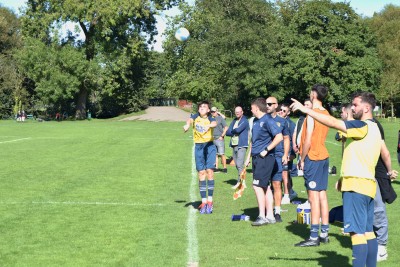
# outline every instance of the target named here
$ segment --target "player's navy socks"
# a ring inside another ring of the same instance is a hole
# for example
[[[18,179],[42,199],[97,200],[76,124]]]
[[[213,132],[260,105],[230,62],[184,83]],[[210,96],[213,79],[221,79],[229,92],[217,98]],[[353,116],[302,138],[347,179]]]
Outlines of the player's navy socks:
[[[200,195],[202,199],[206,199],[206,196],[207,184],[206,180],[202,181],[199,181],[199,185]]]
[[[329,224],[321,224],[321,232],[320,236],[324,238],[328,236],[329,228]]]
[[[368,251],[367,241],[364,235],[353,235],[351,239],[352,241],[352,266],[355,267],[365,267]],[[375,258],[376,260],[377,255],[376,253]]]
[[[367,232],[366,235],[368,250],[366,261],[366,266],[369,267],[376,267],[377,265],[378,244],[378,243],[374,233],[372,232]]]
[[[208,197],[212,197],[213,196],[214,188],[214,180],[208,180],[208,185],[207,183],[208,189]]]
[[[310,238],[314,240],[316,240],[318,238],[319,228],[319,224],[311,224]]]

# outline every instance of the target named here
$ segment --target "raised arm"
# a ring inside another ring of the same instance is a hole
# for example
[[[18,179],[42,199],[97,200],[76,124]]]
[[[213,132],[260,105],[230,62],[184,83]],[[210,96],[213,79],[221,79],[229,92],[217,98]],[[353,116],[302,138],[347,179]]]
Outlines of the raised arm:
[[[344,121],[340,120],[337,119],[332,116],[320,113],[308,108],[303,105],[298,101],[297,100],[292,98],[293,103],[291,104],[290,108],[294,111],[298,110],[310,116],[319,122],[331,128],[334,128],[341,131],[345,133],[347,133],[347,129],[345,125]]]
[[[190,125],[194,124],[193,123],[193,119],[192,118],[188,118],[185,125],[183,126],[184,132],[187,132],[190,127]]]

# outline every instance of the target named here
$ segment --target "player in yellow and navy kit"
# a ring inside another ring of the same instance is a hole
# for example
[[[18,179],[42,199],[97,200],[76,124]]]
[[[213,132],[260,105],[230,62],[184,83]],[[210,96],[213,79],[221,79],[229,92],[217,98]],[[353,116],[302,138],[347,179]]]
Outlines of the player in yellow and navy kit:
[[[216,159],[216,148],[213,142],[213,128],[215,128],[217,124],[216,120],[210,114],[210,104],[206,101],[198,103],[198,113],[192,115],[187,121],[184,130],[186,132],[192,124],[193,130],[193,137],[195,145],[195,155],[196,168],[198,172],[200,194],[202,199],[202,203],[199,208],[201,214],[208,214],[212,213],[213,209],[214,173],[213,171]],[[208,178],[208,182],[206,181],[206,177]],[[206,195],[208,190],[208,196]]]
[[[373,231],[374,207],[374,199],[376,192],[375,169],[379,156],[384,146],[378,126],[373,120],[373,110],[376,104],[375,94],[365,92],[359,92],[354,95],[351,108],[355,120],[344,122],[333,117],[317,113],[314,111],[306,108],[299,102],[293,99],[294,103],[291,106],[293,110],[299,110],[325,125],[340,130],[346,134],[348,144],[344,151],[341,172],[341,190],[343,194],[344,224],[344,232],[350,233],[352,242],[352,258],[353,266],[376,266],[377,259],[378,245],[377,240]]]

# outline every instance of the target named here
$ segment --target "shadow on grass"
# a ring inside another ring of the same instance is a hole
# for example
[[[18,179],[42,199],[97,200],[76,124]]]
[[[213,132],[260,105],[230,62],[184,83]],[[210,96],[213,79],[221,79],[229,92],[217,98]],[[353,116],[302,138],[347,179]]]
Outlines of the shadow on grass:
[[[352,266],[349,263],[349,258],[345,256],[341,255],[336,252],[332,251],[320,251],[317,253],[321,254],[321,257],[315,258],[299,258],[277,257],[271,257],[268,259],[273,260],[285,260],[297,262],[306,261],[304,262],[317,261],[319,266],[330,267],[330,266],[335,267],[339,266],[342,267],[348,267]],[[303,250],[305,249],[303,248],[299,248]]]
[[[290,224],[286,226],[286,229],[290,232],[300,237],[302,238],[300,239],[306,239],[309,237],[310,233],[310,231],[307,224],[298,224],[294,222],[288,223]]]
[[[193,202],[189,202],[184,205],[184,207],[190,207],[190,206],[196,209],[199,209],[197,208],[201,205],[201,201],[195,201]]]
[[[249,216],[251,221],[255,221],[259,214],[259,210],[258,207],[254,207],[252,208],[247,208],[243,209],[243,214],[245,214]]]
[[[290,223],[286,228],[287,230],[303,239],[307,239],[310,235],[310,231],[308,225],[304,224]],[[347,248],[351,249],[352,247],[351,240],[349,236],[343,236],[345,235],[330,232],[329,234],[331,243],[335,238],[338,241],[343,248]],[[336,223],[333,225],[340,227],[342,223]]]
[[[301,203],[303,203],[307,201],[308,199],[307,198],[297,197],[296,198],[292,200],[293,202],[293,200],[296,201],[301,201]]]
[[[237,181],[236,179],[228,179],[230,180],[225,180],[224,183],[234,186],[232,185],[236,185]]]

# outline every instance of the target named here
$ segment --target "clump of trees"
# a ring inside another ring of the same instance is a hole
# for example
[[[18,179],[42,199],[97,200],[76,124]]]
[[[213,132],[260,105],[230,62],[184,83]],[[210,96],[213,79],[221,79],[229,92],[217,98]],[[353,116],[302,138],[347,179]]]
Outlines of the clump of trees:
[[[19,17],[7,9],[0,7],[0,89],[1,115],[10,116],[20,109],[24,109],[31,113],[42,111],[54,114],[65,111],[78,119],[84,118],[89,109],[95,117],[112,117],[123,113],[136,111],[145,107],[149,98],[173,97],[195,101],[210,99],[229,110],[238,104],[247,106],[253,97],[274,95],[281,101],[288,101],[292,97],[303,99],[307,97],[310,86],[315,83],[324,83],[331,88],[329,103],[334,105],[347,101],[353,92],[359,90],[376,92],[383,105],[390,106],[394,117],[395,104],[399,102],[400,79],[399,75],[400,7],[390,5],[370,18],[364,18],[355,13],[348,3],[339,3],[328,0],[283,0],[277,1],[253,0],[201,0],[190,6],[181,0],[157,0],[153,1],[125,0],[90,0],[86,1],[28,0],[26,8]],[[170,20],[164,44],[164,52],[150,51],[148,47],[157,33],[155,15],[161,10],[167,9],[178,4],[182,12]],[[176,41],[173,36],[175,30],[183,25],[192,33],[190,39],[185,42]],[[75,25],[76,30],[61,34],[63,28],[67,23]]]

